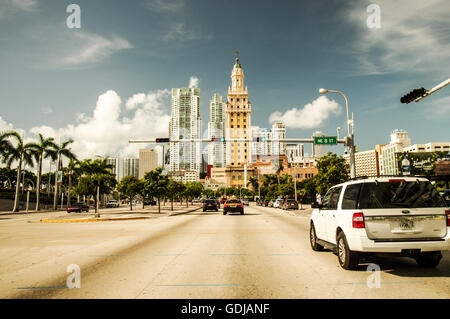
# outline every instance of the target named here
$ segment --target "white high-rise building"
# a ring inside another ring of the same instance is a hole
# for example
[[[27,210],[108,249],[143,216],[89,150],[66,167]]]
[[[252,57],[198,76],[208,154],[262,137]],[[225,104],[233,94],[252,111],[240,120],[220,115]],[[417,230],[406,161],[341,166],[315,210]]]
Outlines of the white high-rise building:
[[[112,175],[113,173],[115,177],[118,182],[120,181],[120,164],[119,158],[108,158],[107,161],[108,164],[112,166],[111,171]]]
[[[285,155],[286,153],[286,143],[284,142],[277,142],[277,140],[285,139],[286,137],[286,126],[281,122],[277,122],[272,125],[271,136],[272,142],[270,143],[271,145],[271,152],[270,150],[271,155]]]
[[[226,102],[224,102],[222,96],[216,93],[215,93],[213,97],[210,102],[210,121],[208,124],[208,139],[215,138],[215,142],[209,143],[208,148],[208,164],[212,165],[215,167],[224,167],[226,163],[226,150],[225,143],[221,142],[221,138],[225,137],[225,116]]]
[[[134,176],[138,178],[139,176],[139,159],[135,157],[125,157],[127,158],[123,158],[123,173],[122,178],[129,176]]]
[[[252,126],[251,129],[251,140],[252,138],[251,147],[251,152],[253,156],[271,155],[270,154],[271,150],[271,146],[270,142],[267,141],[271,139],[271,131],[266,129],[267,128],[261,128],[258,126]],[[256,139],[259,139],[259,142],[256,142]]]
[[[288,163],[294,163],[303,161],[304,155],[304,144],[287,144],[286,147],[286,154]]]
[[[200,88],[174,88],[172,91],[172,108],[171,117],[169,125],[169,136],[171,140],[190,139],[201,139],[200,93]],[[202,159],[201,152],[201,142],[174,142],[170,144],[170,171],[178,171],[182,170],[200,172]]]
[[[390,136],[391,137],[390,144],[385,145],[381,149],[381,155],[379,159],[380,163],[380,167],[381,175],[398,175],[398,165],[396,155],[396,153],[403,152],[404,148],[405,148],[411,145],[411,141],[408,136],[408,132],[401,130],[395,129]]]
[[[313,144],[313,157],[318,158],[319,158],[327,154],[327,152],[326,145],[319,145]],[[312,136],[312,140],[313,139],[316,137],[326,137],[325,133],[324,133],[320,131],[316,131]]]

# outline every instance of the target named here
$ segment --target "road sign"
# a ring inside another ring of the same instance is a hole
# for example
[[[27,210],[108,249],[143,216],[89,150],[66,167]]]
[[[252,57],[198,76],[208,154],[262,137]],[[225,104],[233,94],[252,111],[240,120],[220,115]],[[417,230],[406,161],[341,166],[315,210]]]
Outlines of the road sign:
[[[314,140],[314,144],[318,144],[333,145],[337,144],[337,137],[315,137]]]

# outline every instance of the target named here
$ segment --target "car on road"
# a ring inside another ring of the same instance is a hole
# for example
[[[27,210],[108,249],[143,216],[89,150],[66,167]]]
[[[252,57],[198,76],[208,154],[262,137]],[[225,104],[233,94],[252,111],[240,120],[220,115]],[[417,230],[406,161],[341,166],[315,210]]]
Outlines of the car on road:
[[[202,204],[202,208],[203,212],[207,211],[208,210],[213,210],[217,212],[219,208],[217,204],[217,200],[215,199],[205,199]]]
[[[117,200],[109,200],[106,205],[106,208],[116,208],[120,206]]]
[[[283,210],[287,210],[292,209],[297,210],[299,209],[298,202],[294,199],[288,199],[284,201],[282,207]]]
[[[221,198],[220,201],[221,204],[223,204],[228,200],[225,198]]]
[[[242,202],[243,205],[249,206],[249,200],[247,199],[243,199]]]
[[[157,202],[154,200],[145,199],[144,202],[144,206],[153,206],[157,205]]]
[[[76,212],[80,212],[80,213],[84,211],[87,212],[89,212],[89,205],[85,204],[87,203],[81,203],[82,202],[78,203],[72,204],[68,207],[67,206],[66,212],[69,213]]]
[[[226,215],[227,213],[234,212],[239,212],[242,216],[244,213],[244,206],[240,200],[234,199],[230,199],[232,200],[228,200],[223,206],[223,214]]]
[[[317,251],[329,248],[336,251],[339,263],[343,269],[356,269],[360,261],[369,256],[401,256],[414,258],[420,267],[437,267],[442,257],[441,251],[450,249],[450,211],[436,189],[426,178],[412,177],[391,177],[356,179],[331,187],[323,198],[321,205],[314,204],[310,222],[310,243],[313,250]]]
[[[445,190],[439,191],[439,194],[443,197],[445,202],[446,202],[447,207],[450,207],[450,189]]]

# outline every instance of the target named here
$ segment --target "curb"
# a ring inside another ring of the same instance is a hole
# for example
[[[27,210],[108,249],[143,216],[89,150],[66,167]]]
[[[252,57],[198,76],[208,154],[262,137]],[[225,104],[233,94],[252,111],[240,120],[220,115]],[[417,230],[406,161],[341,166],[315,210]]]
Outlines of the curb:
[[[43,223],[62,223],[83,222],[93,222],[110,221],[131,220],[150,219],[151,217],[126,217],[122,218],[100,218],[94,219],[96,218],[86,219],[63,219],[59,220],[53,219],[55,220],[47,219],[41,219],[40,222]]]

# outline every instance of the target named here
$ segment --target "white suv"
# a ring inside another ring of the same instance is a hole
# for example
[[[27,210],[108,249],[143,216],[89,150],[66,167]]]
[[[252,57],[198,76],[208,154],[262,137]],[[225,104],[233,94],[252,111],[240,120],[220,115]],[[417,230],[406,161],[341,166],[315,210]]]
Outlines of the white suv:
[[[318,251],[325,247],[336,251],[340,265],[345,269],[353,269],[357,268],[360,258],[366,255],[383,254],[411,257],[415,259],[420,266],[427,267],[436,267],[442,257],[441,250],[450,250],[450,211],[436,189],[427,179],[414,177],[384,178],[370,178],[353,180],[330,188],[324,197],[321,205],[314,204],[310,222],[310,242],[313,250]]]

